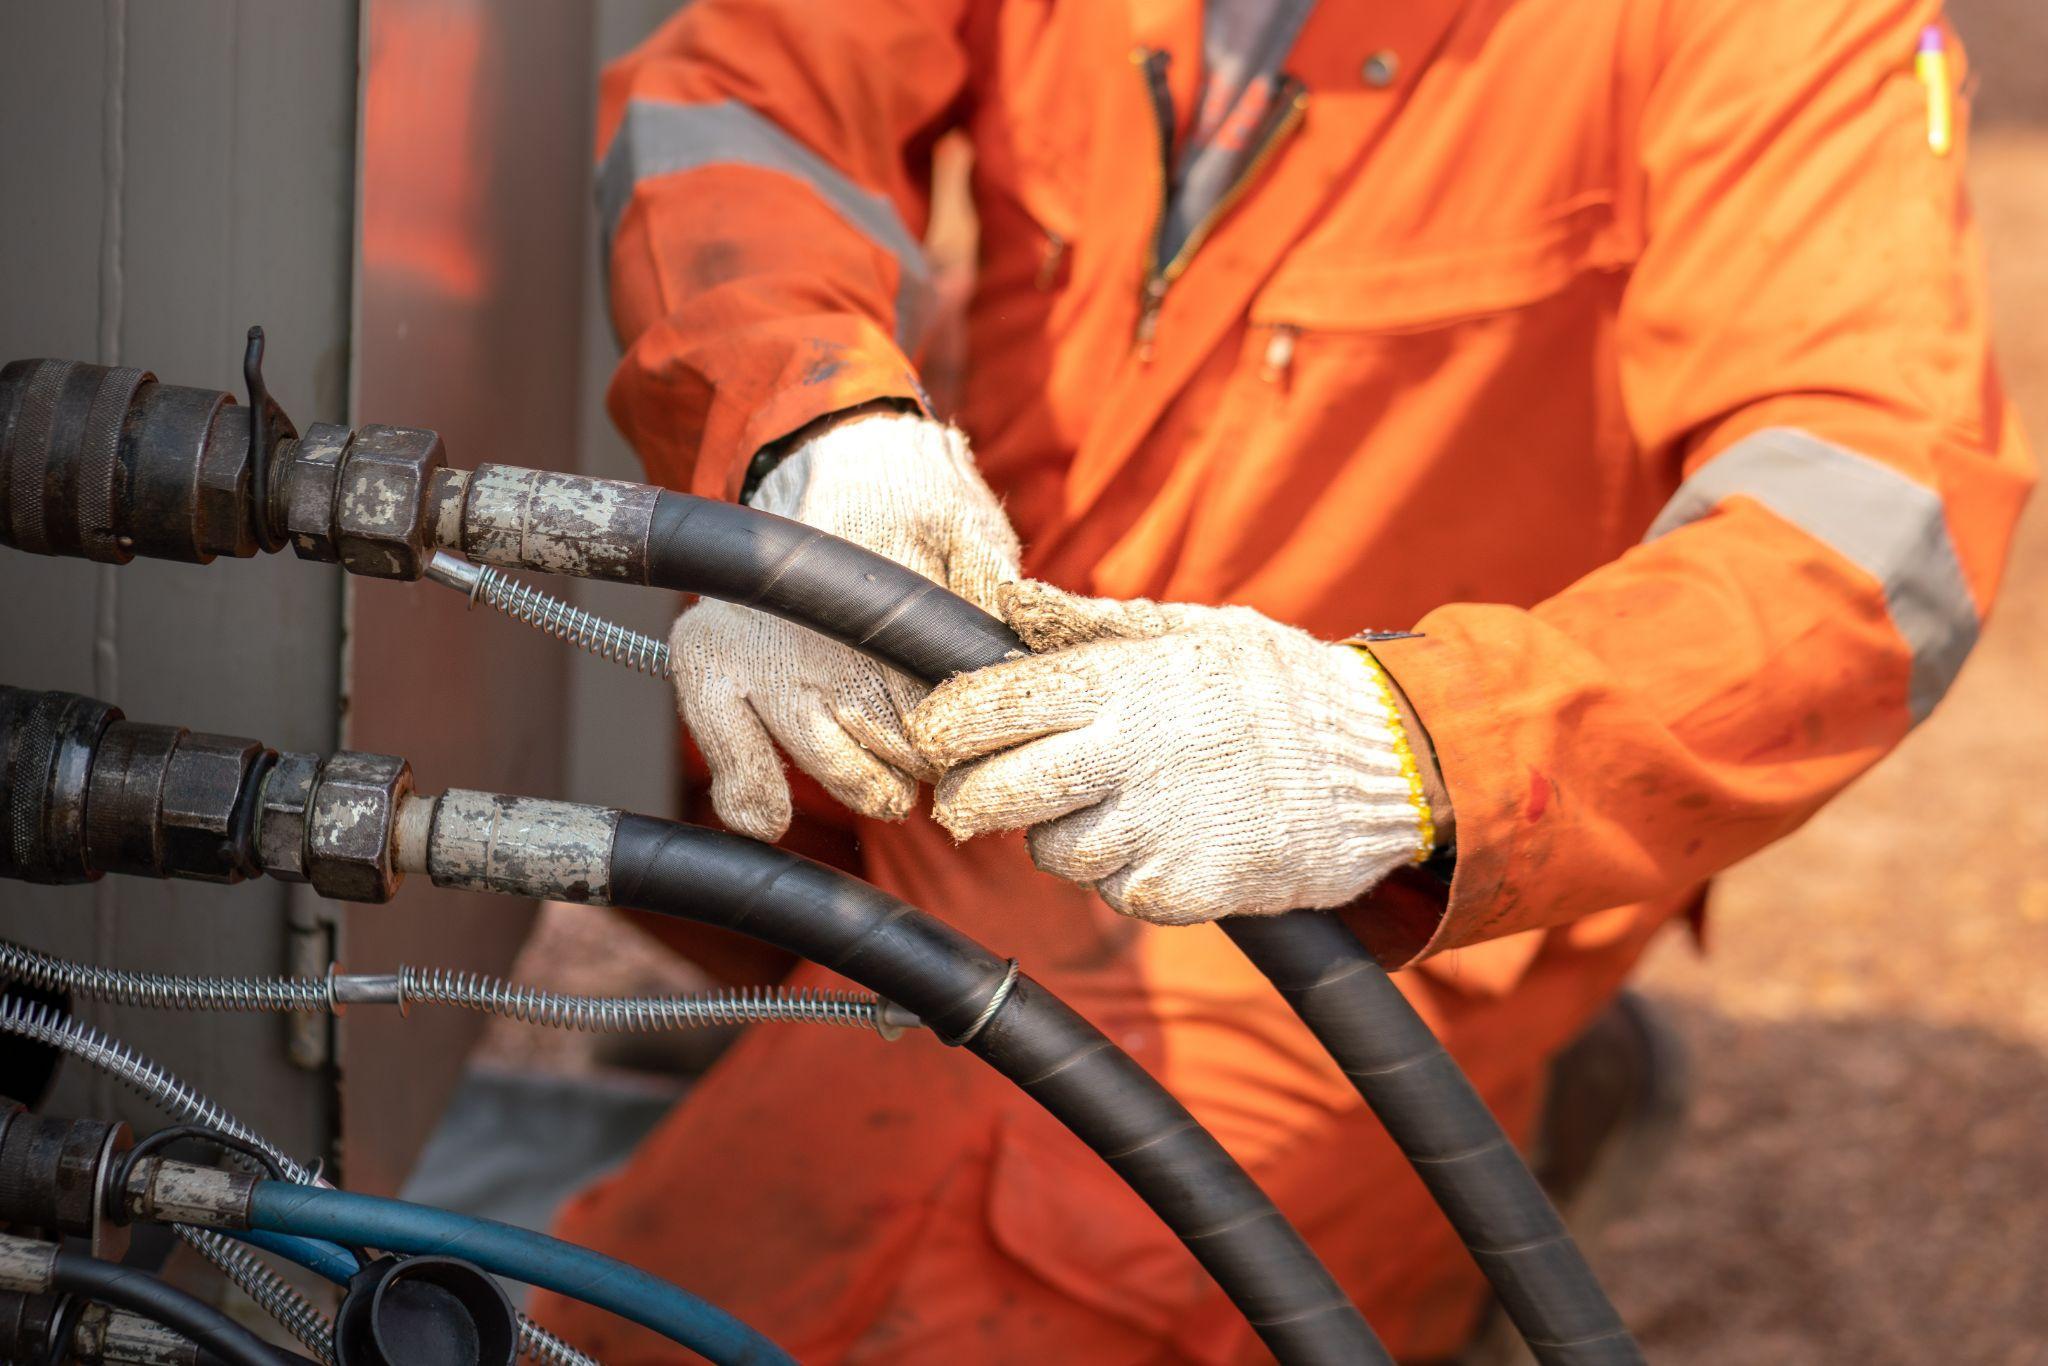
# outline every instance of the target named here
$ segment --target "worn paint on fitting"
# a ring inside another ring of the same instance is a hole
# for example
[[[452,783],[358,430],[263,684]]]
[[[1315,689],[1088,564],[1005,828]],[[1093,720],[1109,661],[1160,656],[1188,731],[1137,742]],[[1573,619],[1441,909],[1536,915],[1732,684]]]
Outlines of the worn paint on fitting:
[[[307,812],[320,763],[319,757],[310,753],[284,752],[265,777],[260,802],[257,841],[259,859],[266,874],[285,881],[302,882],[307,881]]]
[[[470,478],[469,471],[442,468],[434,471],[428,493],[428,523],[433,547],[458,551],[461,546],[462,515]]]
[[[98,1361],[124,1363],[128,1366],[197,1366],[201,1359],[196,1345],[175,1331],[133,1314],[117,1312],[107,1316],[103,1325],[95,1326],[93,1337]],[[92,1359],[75,1337],[73,1352],[83,1360]],[[80,1333],[86,1332],[86,1325],[80,1324]]]
[[[48,1289],[57,1249],[56,1245],[8,1235],[0,1235],[0,1289],[36,1293]]]
[[[658,490],[647,485],[486,464],[472,473],[462,511],[461,549],[474,562],[578,577],[645,583],[647,543]]]
[[[125,1191],[125,1201],[131,1218],[157,1222],[179,1223],[218,1228],[248,1228],[250,1204],[258,1178],[252,1173],[227,1170],[150,1157],[138,1162]]]
[[[411,771],[405,761],[396,757],[345,751],[331,757],[323,764],[314,788],[307,825],[307,877],[319,893],[335,899],[379,903],[390,900],[400,881],[392,849],[397,809],[411,787]]]
[[[423,570],[430,538],[426,509],[434,471],[445,466],[445,451],[439,436],[431,430],[372,425],[357,429],[344,454],[335,506],[335,535],[342,563],[351,573],[398,579],[417,579]]]
[[[611,855],[619,811],[572,803],[451,789],[438,800],[428,854],[429,875],[436,886],[608,905]]]

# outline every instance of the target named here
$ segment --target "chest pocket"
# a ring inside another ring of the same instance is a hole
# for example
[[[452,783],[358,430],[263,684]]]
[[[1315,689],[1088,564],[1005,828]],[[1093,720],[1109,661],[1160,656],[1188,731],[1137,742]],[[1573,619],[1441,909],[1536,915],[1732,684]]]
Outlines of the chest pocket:
[[[1561,293],[1583,275],[1626,267],[1635,255],[1609,190],[1586,191],[1549,211],[1467,237],[1450,238],[1423,231],[1399,237],[1360,234],[1350,240],[1327,224],[1313,233],[1285,259],[1253,301],[1252,325],[1314,331],[1399,333],[1424,331],[1520,308]]]

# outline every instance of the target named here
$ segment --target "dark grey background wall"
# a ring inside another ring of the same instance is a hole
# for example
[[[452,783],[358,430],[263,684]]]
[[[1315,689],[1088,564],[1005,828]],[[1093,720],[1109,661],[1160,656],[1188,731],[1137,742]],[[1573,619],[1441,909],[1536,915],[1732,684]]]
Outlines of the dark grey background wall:
[[[44,355],[147,366],[168,381],[238,389],[241,331],[254,320],[270,329],[270,386],[297,420],[385,421],[438,428],[458,466],[495,461],[633,475],[637,468],[599,406],[614,354],[602,304],[590,188],[595,71],[671,9],[666,0],[383,0],[280,7],[261,0],[11,0],[0,22],[0,359]],[[663,688],[555,645],[433,587],[366,583],[290,558],[109,568],[0,550],[0,682],[94,693],[140,718],[259,737],[281,747],[326,750],[341,744],[408,755],[424,789],[485,786],[662,810],[670,802],[672,718]],[[332,954],[361,971],[412,963],[502,971],[525,931],[527,907],[410,887],[392,907],[340,907],[263,881],[230,889],[109,879],[89,888],[39,889],[0,883],[0,934],[115,967],[249,975],[321,970]],[[298,1153],[338,1155],[353,1186],[394,1187],[439,1113],[479,1023],[453,1013],[354,1011],[337,1027],[234,1016],[170,1016],[81,1005],[79,1014],[138,1045]],[[657,595],[556,584],[555,588],[645,629],[663,629],[674,605]],[[67,1067],[53,1104],[155,1121],[103,1079]]]
[[[350,350],[356,19],[353,5],[277,7],[260,3],[15,3],[0,16],[0,358],[50,356],[146,366],[170,381],[238,389],[241,329],[260,319],[274,338],[267,370],[274,393],[300,418],[338,414],[345,404]],[[342,584],[292,561],[106,567],[0,551],[0,678],[12,684],[87,692],[117,703],[134,719],[171,721],[300,748],[331,748],[337,737]],[[91,888],[40,889],[0,883],[0,931],[76,957],[167,971],[274,974],[292,961],[286,891],[279,884],[226,888],[109,879]],[[207,1016],[166,1023],[144,1012],[81,1007],[81,1014],[150,1051],[298,1152],[321,1151],[333,1113],[326,1077],[290,1065],[282,1022]],[[107,1079],[67,1068],[57,1105],[146,1117]]]

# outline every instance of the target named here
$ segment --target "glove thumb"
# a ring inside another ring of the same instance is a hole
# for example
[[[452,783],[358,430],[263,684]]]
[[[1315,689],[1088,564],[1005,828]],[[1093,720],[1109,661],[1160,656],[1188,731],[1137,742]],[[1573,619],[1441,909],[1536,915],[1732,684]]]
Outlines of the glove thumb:
[[[1001,616],[1034,652],[1052,651],[1094,641],[1150,639],[1184,626],[1189,610],[1181,604],[1161,604],[1148,599],[1118,600],[1077,595],[1034,579],[1004,585],[997,594]]]

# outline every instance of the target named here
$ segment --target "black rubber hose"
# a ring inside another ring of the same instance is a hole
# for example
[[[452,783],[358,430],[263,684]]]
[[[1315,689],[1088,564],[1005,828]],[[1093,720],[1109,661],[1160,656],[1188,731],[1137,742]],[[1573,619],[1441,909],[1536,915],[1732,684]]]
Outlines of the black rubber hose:
[[[1543,1190],[1481,1098],[1381,966],[1343,923],[1323,912],[1297,911],[1270,918],[1225,918],[1221,927],[1283,995],[1340,1066],[1414,1167],[1482,1270],[1525,1341],[1544,1366],[1641,1362],[1641,1352]],[[657,503],[649,536],[649,582],[757,608],[819,631],[929,684],[992,664],[1025,648],[1004,623],[891,560],[796,522],[729,503],[664,492]]]
[[[866,883],[774,847],[725,833],[629,814],[619,824],[611,862],[611,903],[736,930],[826,966],[915,1012],[943,1039],[957,1040],[1023,1089],[1107,1162],[1185,1243],[1282,1363],[1392,1363],[1367,1324],[1307,1244],[1224,1148],[1144,1069],[1056,996],[961,932]]]
[[[54,1259],[50,1288],[141,1315],[183,1335],[226,1366],[279,1366],[283,1363],[302,1363],[311,1360],[267,1344],[220,1311],[157,1278],[139,1270],[60,1249]]]
[[[1003,623],[900,564],[798,522],[734,504],[663,491],[651,519],[647,557],[649,583],[759,609],[837,639],[913,677],[933,683],[1026,652],[1016,636]]]

